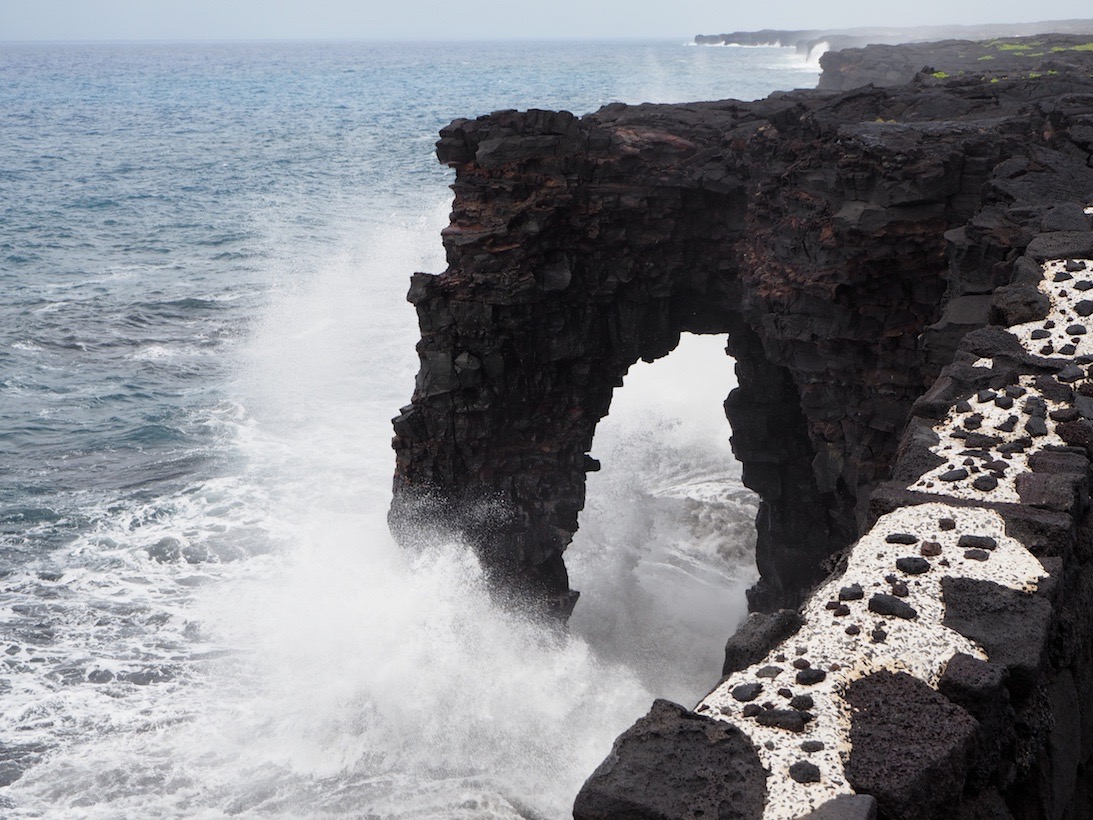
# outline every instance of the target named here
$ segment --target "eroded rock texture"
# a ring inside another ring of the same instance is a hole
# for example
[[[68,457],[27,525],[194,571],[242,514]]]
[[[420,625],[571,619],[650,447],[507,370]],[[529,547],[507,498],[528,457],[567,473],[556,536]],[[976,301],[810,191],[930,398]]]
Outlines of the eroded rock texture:
[[[564,616],[574,604],[562,557],[582,509],[594,429],[631,364],[668,354],[683,332],[727,333],[740,384],[725,403],[745,483],[759,493],[757,559],[762,579],[749,596],[754,609],[792,608],[823,574],[823,559],[849,545],[866,522],[870,492],[889,477],[912,406],[949,360],[963,334],[988,322],[991,294],[1014,278],[1014,262],[1039,231],[1090,228],[1075,190],[1093,191],[1093,90],[1088,71],[1069,70],[1035,79],[919,81],[899,88],[777,94],[763,101],[608,107],[581,119],[560,111],[499,112],[444,128],[437,156],[457,171],[451,225],[442,233],[449,267],[441,275],[415,274],[410,292],[421,326],[419,374],[413,400],[394,421],[397,462],[391,523],[403,539],[419,538],[426,523],[463,532],[503,587],[540,601]],[[1027,311],[1020,289],[993,310]]]

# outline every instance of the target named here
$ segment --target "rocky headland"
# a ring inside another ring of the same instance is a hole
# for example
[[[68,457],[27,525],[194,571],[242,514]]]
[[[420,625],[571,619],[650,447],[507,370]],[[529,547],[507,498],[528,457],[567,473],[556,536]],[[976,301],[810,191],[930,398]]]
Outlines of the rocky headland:
[[[757,101],[608,107],[580,119],[564,112],[507,111],[453,123],[442,131],[437,157],[457,170],[451,225],[442,233],[449,268],[441,275],[415,274],[409,295],[419,317],[421,366],[413,399],[394,421],[397,460],[391,526],[407,542],[454,529],[474,545],[500,588],[564,617],[574,605],[562,555],[578,524],[595,427],[631,364],[668,354],[683,332],[726,334],[740,383],[725,402],[745,483],[759,494],[757,558],[761,579],[748,596],[754,614],[728,642],[724,681],[692,711],[663,701],[625,734],[576,799],[576,818],[748,817],[1057,818],[1093,816],[1089,771],[1093,740],[1093,531],[1088,492],[1093,438],[1093,326],[1093,80],[1093,43],[1054,37],[1008,42],[1013,48],[947,43],[934,51],[845,51],[823,66],[839,80]],[[870,79],[903,58],[915,67],[906,81],[878,89]]]
[[[1063,34],[1088,35],[1093,33],[1093,19],[1072,19],[1014,24],[997,24],[897,27],[861,27],[845,29],[825,29],[737,31],[719,34],[698,34],[693,41],[699,45],[775,46],[794,48],[799,54],[809,55],[822,46],[832,51],[863,47],[873,44],[893,45],[915,43],[937,43],[944,40],[958,40],[964,42],[988,41],[1004,38],[1017,38],[1048,34]]]

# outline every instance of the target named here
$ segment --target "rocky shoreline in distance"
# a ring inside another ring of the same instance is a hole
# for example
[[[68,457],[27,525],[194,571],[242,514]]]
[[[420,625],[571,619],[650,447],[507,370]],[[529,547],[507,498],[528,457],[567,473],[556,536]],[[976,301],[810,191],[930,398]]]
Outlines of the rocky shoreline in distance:
[[[946,40],[981,41],[1003,38],[1029,37],[1046,34],[1067,34],[1082,35],[1093,34],[1093,19],[1072,19],[1018,24],[989,24],[969,26],[867,27],[844,29],[826,29],[737,31],[720,34],[698,34],[693,41],[699,45],[726,45],[794,47],[798,53],[807,55],[823,43],[830,50],[864,47],[873,44],[893,45],[915,43],[935,43]]]

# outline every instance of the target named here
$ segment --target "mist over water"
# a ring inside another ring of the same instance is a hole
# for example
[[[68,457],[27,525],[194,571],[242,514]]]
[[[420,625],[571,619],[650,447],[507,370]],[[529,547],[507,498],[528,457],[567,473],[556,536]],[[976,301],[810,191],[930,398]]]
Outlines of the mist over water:
[[[743,611],[742,589],[751,581],[753,499],[741,489],[720,404],[734,382],[722,338],[686,338],[667,360],[633,367],[594,443],[605,470],[589,479],[589,504],[567,558],[581,599],[568,631],[547,629],[494,607],[475,558],[454,539],[415,556],[396,547],[385,524],[393,462],[390,420],[412,393],[417,327],[404,297],[410,272],[444,270],[439,231],[447,223],[449,174],[430,155],[436,130],[453,116],[531,105],[589,110],[609,101],[750,96],[815,79],[786,53],[683,49],[680,45],[553,45],[516,49],[277,46],[19,47],[0,52],[0,76],[9,97],[0,125],[16,145],[0,158],[5,236],[0,237],[0,277],[10,298],[0,308],[0,450],[7,476],[0,485],[0,651],[0,813],[16,817],[322,816],[507,818],[568,816],[573,795],[619,733],[661,695],[690,705],[716,682],[724,639]]]

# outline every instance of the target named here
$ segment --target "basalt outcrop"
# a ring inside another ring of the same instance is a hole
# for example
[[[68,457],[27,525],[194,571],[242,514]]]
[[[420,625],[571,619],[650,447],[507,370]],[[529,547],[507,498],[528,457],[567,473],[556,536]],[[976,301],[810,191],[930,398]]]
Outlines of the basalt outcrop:
[[[971,77],[981,81],[1021,78],[1035,79],[1045,75],[1051,76],[1073,71],[1080,73],[1090,64],[1088,54],[1093,48],[1093,21],[1086,21],[1084,33],[1075,35],[1047,34],[1031,38],[998,38],[981,41],[956,40],[904,45],[871,44],[864,47],[829,51],[820,56],[819,61],[823,70],[818,84],[820,89],[841,90],[868,85],[880,87],[901,85],[910,82],[919,74],[928,74],[938,79]]]
[[[726,334],[740,384],[725,403],[745,483],[759,494],[757,559],[762,579],[748,595],[755,614],[727,647],[725,679],[693,712],[662,703],[625,735],[576,801],[577,817],[873,817],[1093,817],[1087,770],[1093,749],[1093,536],[1088,493],[1093,435],[1093,348],[1089,348],[1093,280],[1093,54],[1077,48],[1068,63],[1034,77],[1011,52],[1007,71],[947,77],[936,68],[894,88],[779,93],[763,101],[609,107],[581,118],[559,111],[499,112],[444,128],[437,156],[457,171],[451,224],[443,233],[449,268],[441,275],[415,274],[410,291],[422,332],[414,400],[396,417],[393,529],[407,543],[456,530],[475,547],[500,588],[565,616],[574,604],[562,557],[581,511],[595,428],[632,363],[667,355],[683,332]]]
[[[464,534],[502,584],[567,612],[573,602],[562,558],[584,503],[585,472],[598,466],[590,454],[595,426],[632,363],[666,355],[684,332],[727,334],[740,383],[725,403],[745,483],[760,495],[757,554],[761,580],[750,596],[753,609],[795,606],[823,573],[822,560],[846,547],[862,531],[872,490],[889,476],[912,405],[949,361],[962,334],[987,322],[990,294],[1012,278],[1014,261],[1034,235],[1044,229],[1087,229],[1087,218],[1070,190],[1090,185],[1089,73],[1070,71],[1038,78],[938,80],[927,75],[894,90],[863,88],[839,94],[800,90],[749,103],[732,101],[668,106],[609,106],[582,119],[560,111],[499,112],[476,120],[458,120],[443,130],[437,156],[457,171],[451,224],[443,233],[448,271],[414,276],[409,298],[418,307],[421,365],[413,400],[394,421],[397,462],[391,523],[404,538],[421,537],[422,521]]]

